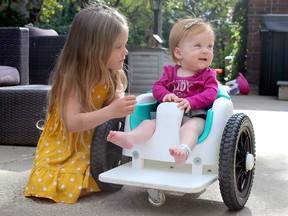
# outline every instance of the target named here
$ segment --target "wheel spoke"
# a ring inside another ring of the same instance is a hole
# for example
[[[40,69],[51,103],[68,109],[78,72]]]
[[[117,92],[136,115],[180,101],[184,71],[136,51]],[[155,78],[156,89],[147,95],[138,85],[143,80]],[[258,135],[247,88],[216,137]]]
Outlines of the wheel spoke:
[[[107,149],[106,155],[118,155],[119,153],[119,149],[115,146],[110,146],[115,144],[110,144],[110,145]]]
[[[111,147],[111,145],[109,149],[108,147],[106,154],[107,162],[107,167],[108,165],[110,169],[115,167],[118,166],[121,159],[121,158],[118,156],[122,154],[119,154],[119,150],[116,146],[114,147],[115,146]]]
[[[251,147],[250,143],[249,134],[247,131],[243,131],[243,132],[240,136],[239,140],[238,141],[236,156],[236,161],[235,165],[236,177],[237,187],[239,191],[240,192],[244,192],[249,184],[250,172],[251,171],[246,171],[246,155],[251,151]]]
[[[243,169],[243,165],[245,161],[243,160],[237,160],[235,168],[238,169]]]
[[[244,144],[245,142],[245,152],[249,152],[250,148],[250,141],[249,136],[246,136],[245,139]]]
[[[236,159],[236,168],[243,168],[244,165],[245,167],[245,156],[246,152],[243,151],[243,143],[239,141],[237,148]],[[242,136],[241,135],[240,140],[242,140]]]
[[[237,186],[239,191],[242,192],[245,190],[248,182],[249,176],[248,172],[247,172],[243,170],[240,170],[242,171],[238,173],[237,180]]]

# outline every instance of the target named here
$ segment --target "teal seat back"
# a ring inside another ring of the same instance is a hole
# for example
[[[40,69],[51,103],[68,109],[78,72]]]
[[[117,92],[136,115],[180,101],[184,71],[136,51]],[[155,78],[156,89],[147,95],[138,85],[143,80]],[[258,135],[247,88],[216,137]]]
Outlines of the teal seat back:
[[[150,113],[152,112],[156,112],[157,107],[159,103],[155,100],[154,102],[143,104],[136,104],[136,106],[133,114],[130,115],[130,126],[131,130],[135,129],[142,121],[147,119],[151,119]]]
[[[204,131],[202,133],[199,137],[198,140],[197,144],[198,144],[205,140],[206,138],[209,134],[211,130],[212,124],[214,113],[212,109],[210,108],[207,112],[206,120],[205,125]],[[218,89],[217,98],[223,97],[229,100],[231,100],[230,96],[221,84],[218,84]]]
[[[152,112],[156,112],[159,103],[155,100],[154,102],[143,104],[136,104],[136,106],[133,114],[130,115],[130,126],[131,130],[135,129],[142,121],[147,119],[151,119],[150,113]],[[211,130],[214,112],[211,108],[207,111],[207,115],[205,124],[205,128],[203,132],[199,137],[197,142],[198,144],[205,140],[206,138],[209,134]],[[221,84],[220,85],[219,83],[218,88],[217,98],[223,97],[229,100],[231,100],[230,96],[229,95],[225,90]]]

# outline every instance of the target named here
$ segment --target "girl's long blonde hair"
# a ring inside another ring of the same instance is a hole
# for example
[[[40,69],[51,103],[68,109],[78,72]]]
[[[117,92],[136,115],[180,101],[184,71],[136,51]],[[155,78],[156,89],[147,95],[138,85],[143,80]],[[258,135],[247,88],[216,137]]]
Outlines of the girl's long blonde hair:
[[[71,92],[75,93],[80,105],[81,112],[88,112],[96,109],[93,104],[91,96],[92,90],[103,81],[107,84],[109,91],[109,95],[104,105],[109,104],[116,96],[120,92],[124,92],[127,86],[127,79],[123,70],[117,71],[110,70],[107,65],[112,52],[113,47],[118,37],[124,28],[128,28],[126,18],[124,17],[114,9],[104,5],[94,4],[80,11],[75,17],[67,37],[66,42],[50,79],[51,91],[49,92],[48,113],[50,113],[57,100],[59,103],[61,116],[63,119],[63,112],[67,97]]]

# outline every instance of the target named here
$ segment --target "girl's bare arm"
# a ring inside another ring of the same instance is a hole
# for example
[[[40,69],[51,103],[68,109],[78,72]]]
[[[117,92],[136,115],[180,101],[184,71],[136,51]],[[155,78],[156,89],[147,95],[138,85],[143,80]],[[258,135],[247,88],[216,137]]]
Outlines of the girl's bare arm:
[[[77,132],[89,130],[96,127],[101,124],[111,119],[124,117],[134,112],[136,101],[136,97],[133,95],[129,95],[123,98],[119,98],[110,103],[109,105],[98,110],[90,112],[80,112],[80,106],[75,96],[71,94],[68,99],[65,107],[64,108],[64,117],[66,125],[68,131],[73,132]]]

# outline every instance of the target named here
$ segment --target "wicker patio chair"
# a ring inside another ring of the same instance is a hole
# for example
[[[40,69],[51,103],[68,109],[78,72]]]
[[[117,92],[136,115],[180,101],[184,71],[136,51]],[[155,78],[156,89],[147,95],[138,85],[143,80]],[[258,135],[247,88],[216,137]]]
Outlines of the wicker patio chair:
[[[57,59],[65,43],[66,39],[66,35],[62,35],[58,36],[30,36],[29,55],[29,78],[30,84],[48,84],[49,76],[55,65]]]
[[[15,67],[18,71],[20,75],[20,85],[29,85],[29,31],[27,28],[5,27],[0,27],[0,65]]]
[[[15,67],[18,71],[20,75],[20,84],[15,86],[4,86],[0,87],[0,144],[5,145],[29,145],[36,146],[41,132],[36,128],[37,121],[44,118],[45,113],[44,110],[46,106],[46,96],[50,88],[48,85],[29,85],[29,31],[27,28],[11,27],[0,27],[0,65]]]

